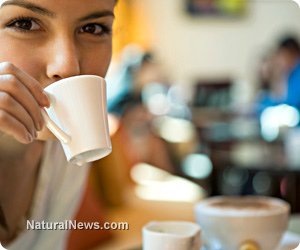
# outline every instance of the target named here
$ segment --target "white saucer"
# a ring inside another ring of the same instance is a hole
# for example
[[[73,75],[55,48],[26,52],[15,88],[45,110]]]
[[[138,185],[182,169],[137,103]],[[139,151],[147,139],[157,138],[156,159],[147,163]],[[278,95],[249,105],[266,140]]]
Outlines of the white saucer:
[[[286,232],[283,237],[280,243],[280,245],[278,249],[276,250],[293,250],[299,245],[300,241],[300,235],[290,232]],[[202,248],[201,250],[206,250],[206,248]]]
[[[280,246],[278,249],[279,250],[292,250],[296,248],[299,245],[300,241],[300,235],[290,232],[286,232],[283,237],[281,241]]]

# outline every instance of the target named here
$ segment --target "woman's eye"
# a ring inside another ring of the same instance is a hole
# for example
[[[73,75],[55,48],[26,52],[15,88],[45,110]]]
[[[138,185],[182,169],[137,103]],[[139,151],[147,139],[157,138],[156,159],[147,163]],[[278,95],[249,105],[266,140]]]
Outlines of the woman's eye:
[[[21,19],[15,20],[11,22],[7,25],[7,27],[17,29],[23,31],[33,31],[38,30],[40,29],[40,25],[35,21],[31,19],[25,18]]]
[[[80,29],[81,34],[82,33],[89,33],[91,34],[100,36],[110,32],[110,30],[109,28],[99,24],[88,24],[84,26]]]

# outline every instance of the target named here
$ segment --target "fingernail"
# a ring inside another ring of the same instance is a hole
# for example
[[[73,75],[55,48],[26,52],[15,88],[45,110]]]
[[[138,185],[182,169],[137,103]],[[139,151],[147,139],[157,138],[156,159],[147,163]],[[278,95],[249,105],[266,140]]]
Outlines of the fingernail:
[[[34,140],[37,136],[37,133],[35,129],[32,129],[31,131],[31,135]]]
[[[42,130],[44,124],[43,121],[38,121],[37,128],[38,131]]]
[[[36,128],[39,132],[41,130],[41,126],[39,121],[36,125]]]
[[[34,139],[38,138],[37,137],[37,131],[35,130],[34,129],[33,134]]]
[[[31,143],[33,140],[33,138],[31,134],[29,133],[27,133],[27,141]]]
[[[44,90],[43,93],[43,101],[46,107],[49,107],[50,105],[50,101],[48,96],[46,92]]]

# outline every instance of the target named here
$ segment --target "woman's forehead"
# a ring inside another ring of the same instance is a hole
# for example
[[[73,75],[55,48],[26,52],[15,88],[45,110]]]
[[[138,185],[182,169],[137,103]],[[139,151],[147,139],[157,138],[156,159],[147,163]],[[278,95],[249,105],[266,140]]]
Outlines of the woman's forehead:
[[[79,11],[90,10],[97,8],[98,10],[103,9],[111,10],[113,9],[116,2],[116,0],[71,0],[73,1],[67,0],[55,0],[57,1],[49,0],[0,0],[0,5],[1,7],[10,5],[21,6],[19,7],[29,6],[39,8],[39,7],[51,10],[55,12],[70,12],[70,10],[74,11],[75,10],[79,12]]]

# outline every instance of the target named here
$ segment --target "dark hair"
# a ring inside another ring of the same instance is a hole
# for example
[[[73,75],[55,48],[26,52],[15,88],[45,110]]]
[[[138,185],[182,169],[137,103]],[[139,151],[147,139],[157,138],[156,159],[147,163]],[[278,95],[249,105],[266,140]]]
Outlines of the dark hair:
[[[300,46],[298,40],[293,36],[288,36],[286,37],[285,37],[279,42],[278,49],[284,49],[289,51],[293,53],[300,54]]]

